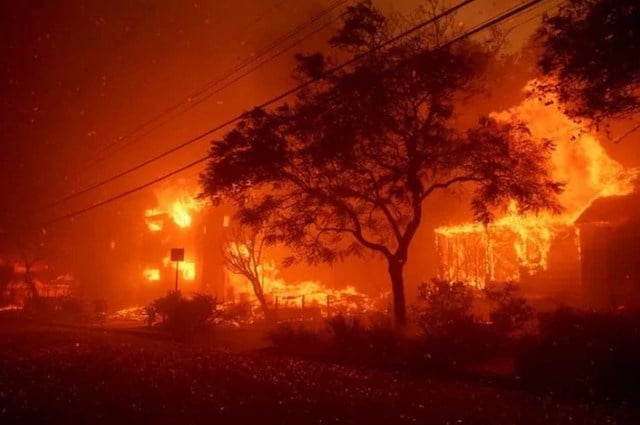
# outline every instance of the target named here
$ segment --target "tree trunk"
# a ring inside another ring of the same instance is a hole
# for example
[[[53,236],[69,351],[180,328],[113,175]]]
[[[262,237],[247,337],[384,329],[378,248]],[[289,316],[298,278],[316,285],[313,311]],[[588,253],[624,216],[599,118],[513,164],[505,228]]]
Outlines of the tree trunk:
[[[404,264],[389,258],[388,265],[389,274],[390,276],[392,285],[393,303],[393,313],[395,326],[402,329],[406,324],[406,308],[403,277],[403,270]]]
[[[271,311],[268,307],[264,294],[262,290],[262,286],[259,280],[252,279],[251,281],[254,291],[254,293],[259,302],[265,316],[265,321],[269,323],[273,321],[273,316]]]

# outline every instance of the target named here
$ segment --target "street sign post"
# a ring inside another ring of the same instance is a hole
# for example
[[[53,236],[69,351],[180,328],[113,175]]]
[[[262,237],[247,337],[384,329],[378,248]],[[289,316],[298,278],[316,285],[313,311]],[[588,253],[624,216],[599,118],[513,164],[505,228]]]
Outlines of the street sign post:
[[[170,259],[176,263],[175,270],[176,270],[175,281],[175,291],[177,294],[178,290],[179,268],[179,263],[184,260],[184,248],[172,248],[170,252]]]

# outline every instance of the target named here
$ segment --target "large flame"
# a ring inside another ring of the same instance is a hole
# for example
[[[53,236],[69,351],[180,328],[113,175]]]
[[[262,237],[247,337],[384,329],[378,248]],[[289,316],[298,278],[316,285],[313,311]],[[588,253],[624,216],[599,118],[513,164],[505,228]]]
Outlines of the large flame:
[[[161,238],[151,238],[151,242],[157,245],[151,248],[155,250],[161,248],[167,251],[171,248],[180,247],[185,248],[186,258],[177,265],[180,279],[186,281],[196,281],[196,262],[193,256],[196,251],[192,226],[195,217],[206,205],[206,201],[197,198],[198,191],[197,186],[189,184],[181,179],[156,191],[157,207],[146,210],[144,214],[148,230],[153,233],[161,233]],[[167,257],[159,256],[155,261],[154,267],[145,269],[143,275],[147,281],[169,281],[174,279],[176,265]]]
[[[174,186],[166,187],[156,193],[158,204],[156,208],[149,209],[145,211],[145,220],[150,231],[154,232],[158,232],[163,230],[166,218],[170,218],[173,223],[180,228],[187,228],[191,226],[193,219],[193,214],[199,211],[206,205],[206,201],[197,198],[197,190],[191,190],[182,185],[176,185]]]
[[[572,241],[579,256],[579,232],[573,223],[596,199],[616,195],[626,195],[633,192],[637,170],[626,170],[621,164],[609,157],[594,134],[585,126],[575,122],[565,115],[557,108],[545,105],[539,99],[529,98],[516,107],[493,115],[498,120],[519,120],[527,123],[533,138],[540,140],[546,139],[554,142],[556,147],[551,157],[551,174],[555,180],[565,183],[565,191],[558,197],[564,212],[556,215],[548,213],[522,215],[518,213],[517,203],[512,202],[506,214],[487,226],[476,223],[440,227],[436,229],[436,242],[441,265],[440,275],[450,280],[462,280],[481,287],[488,280],[519,280],[522,269],[531,273],[547,269],[549,254],[553,241],[561,237]]]
[[[556,107],[547,105],[540,100],[530,97],[517,106],[506,111],[493,114],[494,118],[505,121],[518,120],[525,122],[534,138],[540,140],[547,139],[555,143],[555,149],[551,157],[551,174],[554,179],[566,184],[563,193],[559,196],[561,204],[565,210],[563,216],[572,222],[596,199],[609,196],[630,194],[634,189],[634,181],[637,174],[636,170],[626,170],[620,163],[609,157],[595,135],[583,124],[576,122],[564,114]]]

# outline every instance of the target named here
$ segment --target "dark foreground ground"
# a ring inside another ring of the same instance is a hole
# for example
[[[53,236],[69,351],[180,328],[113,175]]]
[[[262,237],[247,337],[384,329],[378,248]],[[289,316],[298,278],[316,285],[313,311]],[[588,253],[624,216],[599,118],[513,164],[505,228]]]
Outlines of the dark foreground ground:
[[[553,395],[539,396],[486,384],[418,379],[386,372],[369,371],[279,357],[264,351],[223,351],[218,344],[177,343],[114,330],[96,330],[13,323],[0,325],[0,424],[251,424],[627,424],[640,423],[636,412],[623,406],[582,404],[554,399]],[[222,340],[230,341],[228,333]]]

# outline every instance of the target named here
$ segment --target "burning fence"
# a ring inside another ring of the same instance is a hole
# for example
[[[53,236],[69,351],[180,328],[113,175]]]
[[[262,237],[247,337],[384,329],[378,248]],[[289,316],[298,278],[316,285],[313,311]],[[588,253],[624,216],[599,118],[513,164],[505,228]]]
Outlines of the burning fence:
[[[578,284],[580,266],[568,266],[581,260],[580,228],[576,224],[576,220],[595,200],[613,196],[628,195],[634,191],[634,184],[637,174],[636,170],[627,170],[620,164],[609,157],[594,135],[586,128],[573,121],[556,108],[545,105],[537,99],[527,99],[515,108],[494,115],[497,120],[517,119],[526,123],[535,139],[553,141],[556,147],[552,157],[551,172],[555,180],[565,183],[565,189],[559,199],[563,209],[562,214],[520,214],[516,203],[512,202],[505,214],[486,226],[478,223],[438,227],[435,231],[440,277],[451,280],[460,280],[482,288],[487,281],[526,281],[532,276],[548,274],[550,267],[556,270],[572,268],[578,271],[571,278]]]
[[[389,294],[383,294],[378,297],[370,297],[357,291],[355,287],[350,286],[340,289],[329,288],[316,280],[307,280],[294,283],[287,283],[282,277],[274,261],[268,260],[262,262],[258,267],[267,304],[269,308],[278,311],[281,318],[288,314],[294,316],[298,315],[294,310],[307,310],[307,315],[326,316],[338,313],[349,314],[373,311],[384,311],[389,309]],[[238,274],[227,273],[227,299],[250,302],[254,299],[252,285],[245,277]]]

